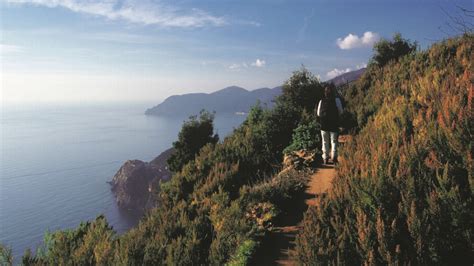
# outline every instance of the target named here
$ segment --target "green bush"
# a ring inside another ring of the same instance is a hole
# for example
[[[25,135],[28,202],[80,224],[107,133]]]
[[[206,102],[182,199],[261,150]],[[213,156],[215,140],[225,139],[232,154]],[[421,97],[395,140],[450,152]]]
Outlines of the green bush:
[[[308,115],[302,115],[304,117],[298,126],[294,130],[292,137],[292,141],[290,145],[284,149],[283,154],[289,154],[295,151],[301,150],[310,151],[317,151],[317,147],[321,147],[320,127],[316,120],[316,118]]]
[[[401,33],[396,33],[391,40],[382,39],[374,45],[374,54],[371,60],[370,64],[375,64],[380,67],[384,66],[388,63],[396,60],[402,57],[411,53],[415,52],[417,47],[417,43],[413,41],[413,43],[406,39],[402,38]]]
[[[236,252],[232,257],[231,260],[225,265],[232,266],[243,266],[248,265],[258,246],[258,243],[253,240],[249,239],[244,241],[243,242],[238,248]]]
[[[7,247],[2,244],[0,244],[0,265],[6,265],[4,266],[13,265],[13,257],[11,248]]]
[[[218,140],[218,135],[214,133],[214,126],[213,124],[214,116],[215,115],[203,110],[200,113],[199,118],[196,116],[191,116],[188,120],[184,122],[181,130],[179,133],[177,141],[173,143],[174,152],[167,161],[169,168],[172,172],[177,172],[187,163],[192,160],[202,147],[209,143],[215,144]]]

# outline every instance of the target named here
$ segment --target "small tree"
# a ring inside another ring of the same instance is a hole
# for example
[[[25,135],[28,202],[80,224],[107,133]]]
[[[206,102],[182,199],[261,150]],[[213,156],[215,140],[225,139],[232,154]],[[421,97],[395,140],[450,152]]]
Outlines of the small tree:
[[[401,57],[408,54],[415,52],[417,47],[417,43],[403,38],[400,33],[396,33],[392,40],[382,39],[374,45],[374,54],[371,60],[371,64],[374,64],[382,67],[391,61],[396,60]]]
[[[282,101],[297,108],[301,108],[309,112],[313,110],[316,104],[321,98],[323,94],[323,89],[321,84],[318,78],[316,77],[303,66],[300,70],[293,72],[293,74],[285,83],[283,87],[282,94],[279,99],[280,103]]]
[[[167,162],[170,170],[173,172],[177,172],[187,163],[192,160],[202,147],[209,143],[215,144],[219,139],[217,134],[214,134],[214,128],[213,121],[215,115],[207,111],[201,110],[199,117],[195,116],[191,116],[188,121],[185,121],[178,136],[178,140],[172,144],[175,151],[170,157]]]

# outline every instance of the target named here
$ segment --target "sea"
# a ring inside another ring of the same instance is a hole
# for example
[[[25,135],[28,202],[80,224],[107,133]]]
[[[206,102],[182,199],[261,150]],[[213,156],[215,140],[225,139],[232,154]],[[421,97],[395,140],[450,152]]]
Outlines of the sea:
[[[12,248],[16,263],[28,247],[34,252],[41,243],[45,232],[77,227],[80,222],[94,219],[101,214],[105,215],[110,225],[120,234],[125,232],[138,223],[140,215],[134,212],[122,210],[118,208],[108,183],[123,163],[130,158],[149,161],[171,146],[176,139],[185,117],[145,116],[143,111],[157,103],[91,103],[87,104],[60,104],[14,105],[2,106],[0,118],[0,243]],[[230,133],[244,121],[246,115],[226,114],[215,114],[215,130],[222,138]]]

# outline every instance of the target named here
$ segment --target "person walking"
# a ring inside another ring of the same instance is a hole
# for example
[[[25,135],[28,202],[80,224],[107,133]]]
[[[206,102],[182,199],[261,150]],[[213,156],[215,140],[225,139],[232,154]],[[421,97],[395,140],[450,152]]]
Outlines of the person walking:
[[[338,163],[337,155],[337,151],[339,130],[339,119],[342,114],[343,110],[342,104],[340,98],[335,96],[335,86],[332,84],[327,84],[324,91],[324,96],[320,101],[317,108],[317,115],[319,119],[321,127],[322,145],[323,158],[324,164],[329,164],[329,158],[330,156],[334,164]]]

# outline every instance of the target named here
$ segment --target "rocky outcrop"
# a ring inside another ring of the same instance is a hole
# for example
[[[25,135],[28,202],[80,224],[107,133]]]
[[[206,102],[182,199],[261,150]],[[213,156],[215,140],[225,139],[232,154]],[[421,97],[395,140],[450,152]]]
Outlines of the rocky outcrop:
[[[316,158],[316,154],[314,151],[298,150],[299,151],[294,151],[284,156],[283,164],[283,168],[282,172],[287,171],[291,169],[301,170],[301,169],[310,167],[314,167],[317,162]]]
[[[172,149],[168,149],[150,162],[145,162],[138,160],[129,160],[125,162],[114,176],[111,182],[112,190],[116,197],[117,204],[123,209],[144,210],[153,207],[155,201],[152,193],[158,186],[161,181],[166,181],[170,179],[171,175],[166,162],[174,150]]]

